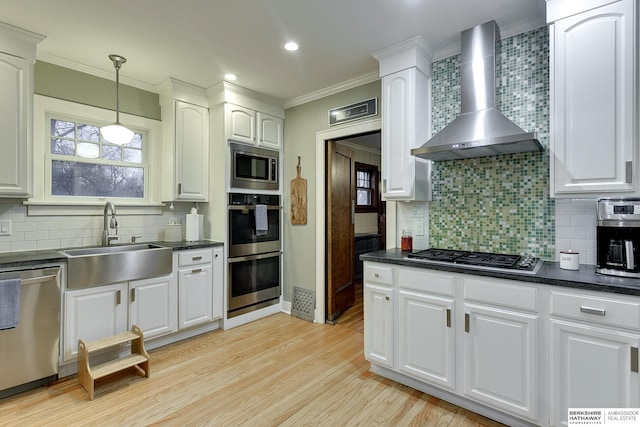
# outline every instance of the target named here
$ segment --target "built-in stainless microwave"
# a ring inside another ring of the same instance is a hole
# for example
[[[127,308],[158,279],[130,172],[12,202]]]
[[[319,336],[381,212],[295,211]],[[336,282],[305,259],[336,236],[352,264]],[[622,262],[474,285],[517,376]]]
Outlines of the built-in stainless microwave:
[[[257,190],[279,190],[278,168],[279,156],[278,151],[255,147],[234,143],[230,143],[231,159],[231,168],[230,187]]]

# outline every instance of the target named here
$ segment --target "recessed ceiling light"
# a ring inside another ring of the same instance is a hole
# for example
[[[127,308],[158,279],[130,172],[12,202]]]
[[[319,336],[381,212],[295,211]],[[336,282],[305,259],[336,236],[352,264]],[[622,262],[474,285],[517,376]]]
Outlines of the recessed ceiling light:
[[[286,50],[293,51],[299,50],[298,49],[299,47],[297,43],[290,41],[292,42],[287,42],[284,46]]]
[[[225,79],[230,81],[234,81],[238,78],[237,77],[235,74],[229,73],[224,75]]]

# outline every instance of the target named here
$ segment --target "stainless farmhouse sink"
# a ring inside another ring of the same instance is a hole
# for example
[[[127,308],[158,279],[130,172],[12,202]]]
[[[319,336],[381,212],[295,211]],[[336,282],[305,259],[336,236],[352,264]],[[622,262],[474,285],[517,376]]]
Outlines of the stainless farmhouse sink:
[[[102,246],[64,250],[60,251],[67,256],[67,287],[72,289],[92,287],[166,275],[172,273],[172,249],[154,244],[131,244],[127,245]]]

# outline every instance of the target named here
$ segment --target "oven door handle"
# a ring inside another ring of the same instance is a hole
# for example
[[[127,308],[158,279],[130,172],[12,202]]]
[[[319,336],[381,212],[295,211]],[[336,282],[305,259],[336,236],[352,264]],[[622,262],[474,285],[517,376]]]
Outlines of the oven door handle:
[[[276,257],[280,257],[283,253],[279,251],[278,252],[274,252],[261,254],[244,256],[236,257],[229,257],[228,260],[229,263],[243,262],[246,261],[263,259]]]
[[[229,205],[228,208],[230,210],[239,210],[243,211],[250,210],[255,210],[255,205]],[[282,208],[281,206],[273,205],[268,205],[266,210],[281,210]]]

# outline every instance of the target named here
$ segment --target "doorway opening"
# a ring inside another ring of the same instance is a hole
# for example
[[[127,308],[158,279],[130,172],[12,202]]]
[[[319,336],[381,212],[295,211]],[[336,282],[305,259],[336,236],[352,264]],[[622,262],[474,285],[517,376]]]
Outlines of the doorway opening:
[[[381,118],[374,118],[355,121],[337,127],[324,130],[316,133],[316,158],[315,193],[320,196],[316,199],[315,214],[317,219],[315,230],[315,264],[315,278],[316,306],[314,319],[315,323],[326,323],[326,222],[322,219],[326,217],[325,189],[326,167],[326,145],[328,140],[342,139],[346,137],[358,135],[381,130]],[[388,210],[387,215],[387,227],[386,232],[387,240],[395,238],[395,217],[389,218],[396,210]],[[393,221],[393,227],[390,226]]]
[[[325,305],[326,321],[331,323],[340,322],[339,318],[354,325],[362,322],[362,263],[359,259],[360,254],[386,247],[386,205],[381,199],[381,190],[380,169],[381,165],[380,142],[380,130],[353,134],[326,140],[325,161],[325,258],[326,294]]]

